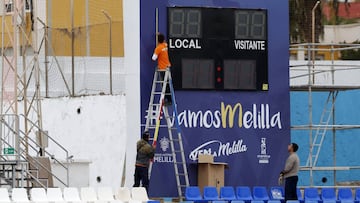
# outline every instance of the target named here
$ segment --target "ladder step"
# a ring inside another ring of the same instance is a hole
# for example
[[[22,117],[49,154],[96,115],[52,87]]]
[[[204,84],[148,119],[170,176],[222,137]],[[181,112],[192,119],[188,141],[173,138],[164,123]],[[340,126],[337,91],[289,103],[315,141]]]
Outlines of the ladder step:
[[[163,80],[156,80],[155,83],[163,83],[165,81]]]
[[[155,125],[151,125],[146,128],[148,129],[154,129],[157,127]],[[160,128],[166,128],[169,126],[165,125],[159,125]]]
[[[181,173],[177,174],[177,176],[184,176],[188,175],[184,173]]]
[[[153,96],[154,95],[162,94],[162,92],[152,92]]]

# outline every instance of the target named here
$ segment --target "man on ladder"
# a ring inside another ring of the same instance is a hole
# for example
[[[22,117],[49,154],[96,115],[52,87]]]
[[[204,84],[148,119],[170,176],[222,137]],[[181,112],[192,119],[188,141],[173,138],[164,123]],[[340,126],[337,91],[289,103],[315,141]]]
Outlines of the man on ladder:
[[[171,67],[171,64],[169,60],[168,51],[168,46],[165,40],[165,38],[163,34],[159,33],[157,35],[157,41],[158,43],[154,51],[152,58],[153,61],[158,61],[158,69],[160,72],[160,76],[162,80],[163,78],[164,80],[166,68],[167,69]],[[171,95],[169,86],[167,86],[166,90],[165,101],[165,105],[171,105],[172,103]]]
[[[189,181],[184,151],[180,126],[178,121],[177,106],[175,98],[170,69],[171,64],[170,63],[168,53],[168,47],[164,35],[159,33],[157,36],[157,46],[152,57],[153,61],[158,60],[158,66],[155,72],[154,77],[146,119],[145,131],[152,129],[154,129],[153,142],[153,146],[155,149],[160,127],[166,127],[167,129],[173,161],[178,193],[180,198],[184,197],[185,188],[189,186]],[[166,121],[166,125],[161,126],[160,121],[163,117]],[[150,164],[149,171],[149,175],[151,174],[152,164]],[[154,125],[154,120],[156,121]]]

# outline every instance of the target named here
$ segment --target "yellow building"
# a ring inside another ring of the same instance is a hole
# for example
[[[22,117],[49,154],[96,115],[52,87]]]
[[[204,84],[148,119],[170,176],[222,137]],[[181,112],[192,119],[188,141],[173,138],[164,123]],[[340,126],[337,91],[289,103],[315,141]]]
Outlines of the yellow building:
[[[3,36],[4,41],[0,40],[0,45],[4,47],[4,49],[11,48],[12,48],[15,39],[14,34],[14,20],[12,15],[14,11],[14,6],[12,1],[8,0],[3,0],[5,1],[0,1],[0,30],[1,36]],[[18,45],[28,45],[32,43],[32,39],[31,30],[33,24],[32,21],[29,6],[27,3],[24,12],[25,19],[22,23],[18,23],[19,27],[19,35],[17,38],[19,41]],[[25,4],[28,1],[24,1]],[[20,25],[24,25],[25,26],[20,26]]]
[[[323,45],[319,44],[315,46],[315,53],[314,51],[315,56],[315,60],[340,60],[341,56],[341,52],[339,50],[335,50],[342,46],[338,45],[339,46]],[[291,45],[290,48],[290,59],[293,60],[310,60],[313,54],[311,45],[302,44],[300,45]],[[308,56],[309,54],[309,50],[310,52],[310,56]]]
[[[109,56],[110,40],[110,21],[106,16],[107,13],[111,20],[112,35],[111,40],[112,55],[116,57],[120,57],[124,56],[123,36],[123,15],[122,0],[46,0],[46,8],[47,24],[49,27],[49,37],[53,49],[55,53],[49,53],[58,56],[71,56],[73,51],[75,56]],[[72,52],[72,43],[74,43],[74,49]],[[74,39],[72,42],[72,36]]]
[[[48,37],[51,41],[50,48],[54,53],[49,52],[49,55],[64,56],[71,56],[73,52],[75,56],[109,56],[110,42],[110,21],[106,16],[110,17],[111,21],[112,36],[111,39],[112,56],[116,57],[120,57],[124,56],[123,36],[123,13],[122,0],[37,0],[37,4],[45,4],[46,11],[37,11],[39,16],[42,12],[46,12],[46,23],[48,27]],[[12,15],[14,11],[13,1],[6,0],[0,3],[0,10],[6,12],[3,19],[2,11],[0,16],[2,25],[4,20],[4,26],[0,26],[0,31],[4,37],[4,45],[0,39],[0,45],[8,48],[12,48],[14,41],[14,35],[13,31],[14,27]],[[22,28],[19,32],[19,45],[32,44],[31,30],[35,20],[32,15],[32,10],[29,1],[19,1],[20,2],[26,3],[25,15],[26,17]],[[72,43],[74,43],[74,51],[72,51]],[[40,35],[43,31],[38,30]]]

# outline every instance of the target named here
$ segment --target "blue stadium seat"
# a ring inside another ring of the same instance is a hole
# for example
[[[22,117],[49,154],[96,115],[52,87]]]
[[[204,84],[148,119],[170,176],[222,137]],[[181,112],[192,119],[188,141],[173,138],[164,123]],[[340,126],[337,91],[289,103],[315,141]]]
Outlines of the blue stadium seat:
[[[338,200],[340,200],[342,202],[353,202],[354,200],[352,193],[352,190],[349,188],[339,188],[338,193]]]
[[[223,200],[230,201],[235,200],[237,199],[235,193],[234,188],[230,186],[224,186],[220,188],[220,199]]]
[[[305,198],[305,203],[319,203],[319,200],[306,200]]]
[[[231,201],[231,203],[245,203],[245,201],[243,200],[235,200]]]
[[[219,196],[217,190],[217,188],[213,186],[206,186],[208,187],[204,187],[203,194],[204,200],[211,201],[219,200]]]
[[[238,200],[250,201],[254,199],[253,198],[251,192],[250,187],[244,186],[240,186],[236,187],[236,196]]]
[[[321,198],[325,203],[325,201],[329,203],[335,201],[335,203],[337,199],[335,189],[333,188],[323,188],[321,191]]]
[[[355,203],[355,201],[353,200],[344,200],[340,201],[342,203]],[[340,202],[338,201],[336,201],[338,202]]]
[[[195,186],[190,186],[186,188],[185,193],[185,199],[188,201],[199,201],[203,200],[202,196],[201,195],[199,187]]]
[[[251,203],[264,203],[264,201],[262,200],[252,200]]]
[[[310,201],[319,201],[320,199],[319,192],[318,194],[318,189],[316,188],[305,188],[304,193],[304,198],[305,202]]]
[[[298,200],[290,200],[286,201],[286,203],[300,203],[300,201]]]
[[[284,188],[282,187],[271,187],[269,192],[270,194],[270,199],[273,200],[283,200],[284,198]]]
[[[281,201],[279,200],[268,200],[267,203],[281,203]]]
[[[212,203],[227,203],[227,201],[223,200],[214,200],[216,201],[212,201]]]
[[[254,200],[261,200],[266,201],[270,199],[266,189],[266,187],[262,186],[254,186],[253,189],[253,196]]]

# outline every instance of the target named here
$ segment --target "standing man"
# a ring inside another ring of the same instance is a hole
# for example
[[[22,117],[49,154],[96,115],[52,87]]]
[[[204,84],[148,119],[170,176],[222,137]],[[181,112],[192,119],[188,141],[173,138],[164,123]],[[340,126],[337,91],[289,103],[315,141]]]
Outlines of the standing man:
[[[298,174],[300,162],[297,154],[298,146],[296,143],[291,143],[288,147],[289,156],[286,161],[285,165],[285,169],[279,174],[285,178],[285,202],[288,200],[297,200],[297,190]]]
[[[157,39],[158,43],[154,51],[152,58],[153,61],[158,61],[158,69],[160,70],[164,70],[164,71],[168,68],[170,68],[171,64],[169,60],[168,51],[168,46],[165,40],[165,38],[163,34],[159,33],[157,36]]]
[[[148,192],[148,190],[149,185],[148,170],[150,162],[150,160],[154,157],[155,149],[155,148],[151,146],[148,142],[149,141],[150,133],[146,130],[142,135],[142,139],[137,142],[137,151],[135,169],[134,179],[134,183],[133,187],[139,187],[140,185],[140,181],[141,181],[143,188],[144,186]]]
[[[159,71],[161,79],[162,81],[164,78],[166,69],[170,68],[171,66],[171,64],[169,60],[168,51],[168,46],[165,40],[165,38],[163,34],[159,33],[157,35],[157,41],[158,43],[154,51],[152,58],[153,61],[158,61],[158,65],[157,67]],[[171,93],[170,91],[169,84],[166,89],[165,101],[165,105],[171,105],[172,103]]]

